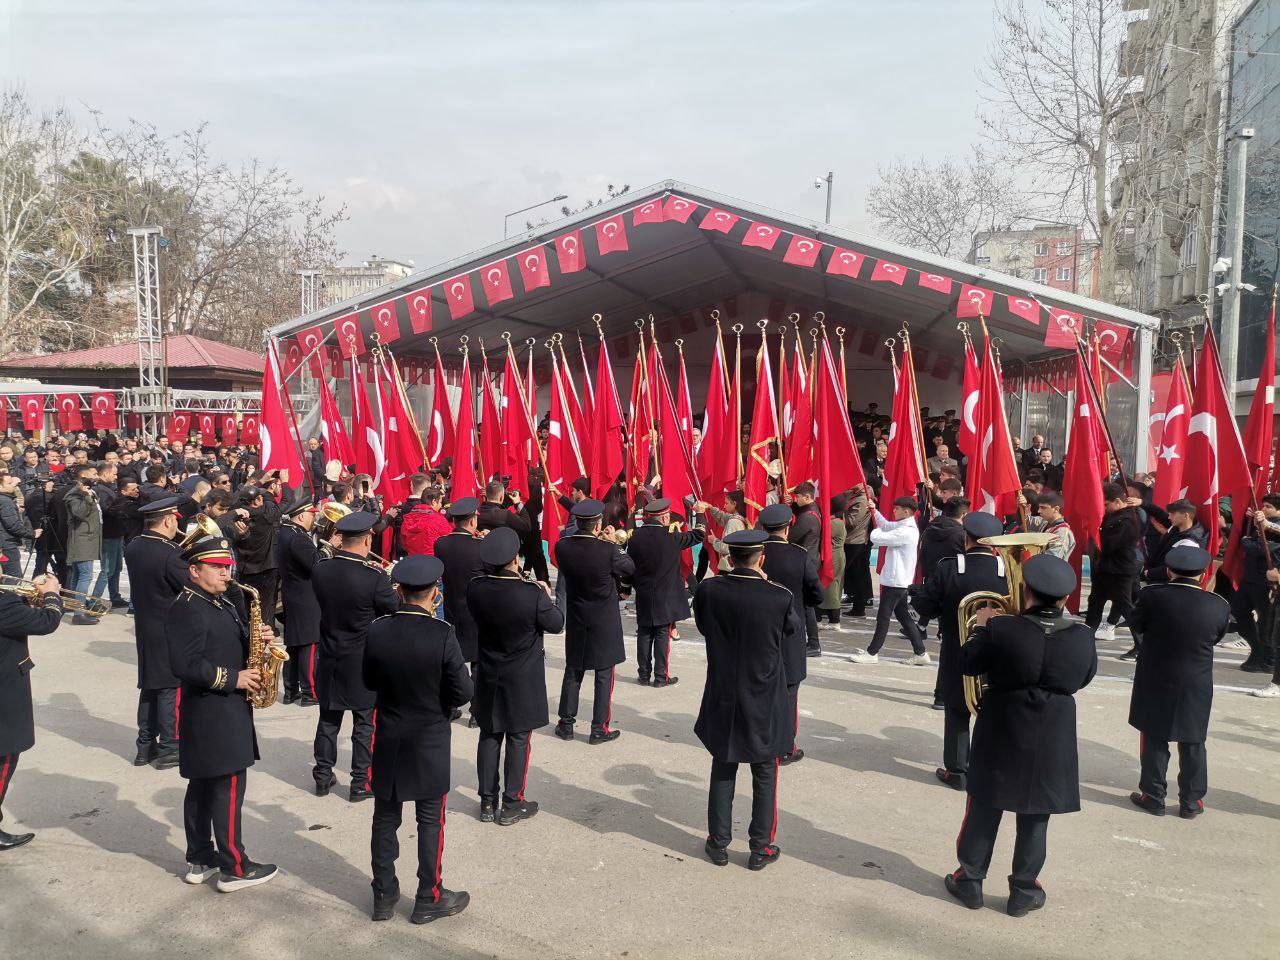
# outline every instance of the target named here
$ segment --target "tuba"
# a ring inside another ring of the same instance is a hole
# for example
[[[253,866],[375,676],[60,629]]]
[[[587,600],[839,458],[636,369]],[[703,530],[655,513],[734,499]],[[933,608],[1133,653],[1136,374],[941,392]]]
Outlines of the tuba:
[[[253,707],[261,709],[274,705],[278,699],[281,667],[290,657],[283,645],[266,643],[260,636],[263,623],[260,596],[257,590],[241,583],[240,588],[244,592],[248,609],[250,638],[246,669],[257,669],[260,673],[263,685],[258,692],[248,694],[247,698]]]
[[[192,528],[179,544],[180,549],[185,550],[199,540],[209,537],[222,537],[222,532],[214,520],[201,511],[194,516]]]
[[[1022,564],[1042,551],[1058,537],[1052,533],[1018,533],[984,538],[978,541],[981,545],[994,548],[1003,561],[1009,594],[1002,594],[992,591],[977,591],[967,594],[960,602],[957,615],[959,646],[966,644],[976,627],[976,614],[982,608],[992,608],[1002,615],[1019,615],[1024,612]],[[985,677],[964,675],[962,679],[966,706],[975,718],[979,712],[982,698],[987,686]]]
[[[337,521],[351,513],[350,507],[332,500],[321,505],[319,514],[314,524],[312,532],[317,544],[325,544],[334,534]]]

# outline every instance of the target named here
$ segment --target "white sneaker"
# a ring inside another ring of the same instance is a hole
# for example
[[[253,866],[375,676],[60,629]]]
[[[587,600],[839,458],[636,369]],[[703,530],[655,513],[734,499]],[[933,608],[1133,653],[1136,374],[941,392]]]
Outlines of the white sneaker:
[[[219,867],[189,863],[187,865],[187,872],[183,878],[184,882],[194,885],[202,884],[201,883],[220,872]]]
[[[859,649],[849,655],[849,661],[855,663],[874,664],[879,662],[878,654],[871,654],[863,649]]]
[[[1275,698],[1280,697],[1280,684],[1272,683],[1267,686],[1253,691],[1252,695],[1256,697],[1271,698]]]
[[[927,665],[932,662],[929,653],[925,652],[917,654],[905,660],[905,663],[909,665]]]
[[[839,633],[849,633],[850,629],[842,625],[842,623],[829,623],[829,628],[832,632]]]
[[[1111,642],[1115,640],[1115,629],[1114,625],[1108,624],[1101,624],[1095,633],[1095,639]]]

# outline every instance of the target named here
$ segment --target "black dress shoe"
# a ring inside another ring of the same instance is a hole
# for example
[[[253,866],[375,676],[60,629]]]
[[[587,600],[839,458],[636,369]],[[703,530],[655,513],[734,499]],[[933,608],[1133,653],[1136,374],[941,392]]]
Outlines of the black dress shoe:
[[[1190,805],[1184,804],[1180,805],[1179,816],[1184,819],[1194,819],[1204,813],[1205,809],[1202,801],[1197,801]]]
[[[1272,669],[1265,666],[1260,661],[1246,659],[1240,666],[1240,670],[1244,672],[1255,673],[1270,673]]]
[[[574,739],[573,724],[561,721],[556,726],[554,732],[557,737],[563,740],[570,741]]]
[[[945,703],[937,701],[934,701],[931,706],[932,709],[938,711],[942,711],[946,709]]]
[[[953,874],[949,874],[944,877],[944,884],[948,892],[966,907],[972,910],[982,909],[983,904],[983,896],[979,885],[977,892],[972,893],[962,888]]]
[[[806,647],[806,658],[817,658],[822,656],[822,651],[820,645],[812,645]]]
[[[10,834],[0,829],[0,851],[12,849],[23,845],[34,839],[34,833],[29,832],[22,834]]]
[[[497,822],[503,826],[513,825],[523,820],[531,818],[538,813],[539,807],[538,802],[528,801],[518,801],[514,803],[508,803],[504,801]]]
[[[1138,648],[1135,644],[1130,650],[1119,656],[1118,660],[1129,662],[1136,661],[1138,654]]]
[[[1047,898],[1043,890],[1030,891],[1011,891],[1007,903],[1006,911],[1009,916],[1017,918],[1026,916],[1030,911],[1041,909],[1044,905]]]
[[[680,681],[678,676],[672,676],[664,678],[654,678],[651,685],[656,688],[671,686],[676,684]]]
[[[158,770],[170,769],[178,766],[180,761],[179,749],[174,748],[157,753],[150,763]]]
[[[284,691],[284,692],[281,698],[282,705],[288,705],[294,703],[298,698],[298,694],[293,691]]]
[[[302,707],[310,707],[318,705],[318,699],[303,695],[298,698],[295,702]]]
[[[1165,804],[1148,796],[1144,793],[1136,792],[1130,793],[1130,800],[1134,805],[1143,810],[1156,816],[1165,816]]]
[[[454,708],[452,712],[450,717],[451,721],[456,721],[462,717],[462,710],[459,708]]]
[[[497,804],[495,798],[481,797],[481,803],[479,817],[480,822],[486,823],[495,821]]]
[[[789,765],[803,759],[806,753],[801,749],[794,749],[793,751],[779,758],[778,758],[779,765]]]
[[[355,803],[373,798],[373,794],[367,783],[358,787],[354,785],[349,789],[349,802]]]
[[[461,912],[469,903],[469,894],[465,891],[451,891],[442,889],[438,900],[420,897],[416,899],[410,922],[416,924],[425,924],[440,918],[451,916]]]
[[[474,715],[469,715],[467,722],[467,728],[470,729],[478,726],[477,720]]]
[[[337,785],[337,778],[334,776],[330,776],[327,781],[316,781],[315,790],[316,795],[322,797],[328,795],[333,787]]]
[[[942,768],[935,769],[935,775],[939,781],[957,791],[965,791],[965,779],[963,775],[952,773]]]
[[[751,852],[748,863],[748,869],[755,871],[763,870],[768,865],[777,861],[780,856],[780,848],[775,844],[766,847],[761,850]]]
[[[651,683],[651,677],[646,675],[638,675],[638,683],[643,686],[649,686]]]
[[[140,766],[149,764],[154,758],[156,754],[156,748],[153,744],[149,746],[139,749],[133,761],[133,766]]]
[[[389,920],[393,915],[395,905],[401,897],[398,889],[387,895],[375,895],[373,909],[371,915],[372,921],[382,921]]]
[[[704,851],[711,862],[717,866],[726,866],[730,860],[726,849],[715,845],[708,839],[705,844]]]
[[[606,733],[600,734],[593,732],[589,737],[589,745],[595,745],[612,741],[617,739],[620,735],[621,731],[615,730],[611,730]]]

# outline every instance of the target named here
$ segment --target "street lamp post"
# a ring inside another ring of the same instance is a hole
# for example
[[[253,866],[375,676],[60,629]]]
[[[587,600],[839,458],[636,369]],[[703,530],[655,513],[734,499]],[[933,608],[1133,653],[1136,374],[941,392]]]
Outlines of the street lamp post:
[[[832,199],[833,171],[829,171],[825,177],[816,177],[814,183],[814,187],[821,190],[825,184],[826,192],[825,221],[828,225],[831,221]]]
[[[567,199],[567,195],[559,195],[513,212],[504,215],[504,240],[508,235],[508,221],[511,216],[526,212],[547,204],[560,201]]]

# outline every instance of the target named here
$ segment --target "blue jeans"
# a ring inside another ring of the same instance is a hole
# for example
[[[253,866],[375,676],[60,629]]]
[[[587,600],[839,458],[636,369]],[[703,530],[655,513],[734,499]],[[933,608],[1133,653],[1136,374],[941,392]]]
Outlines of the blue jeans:
[[[87,593],[91,588],[95,561],[79,561],[69,564],[69,580],[67,588],[74,591]]]
[[[123,558],[123,546],[121,538],[104,538],[102,542],[101,567],[92,589],[92,597],[102,597],[104,590],[109,590],[111,602],[122,602],[119,584]]]

